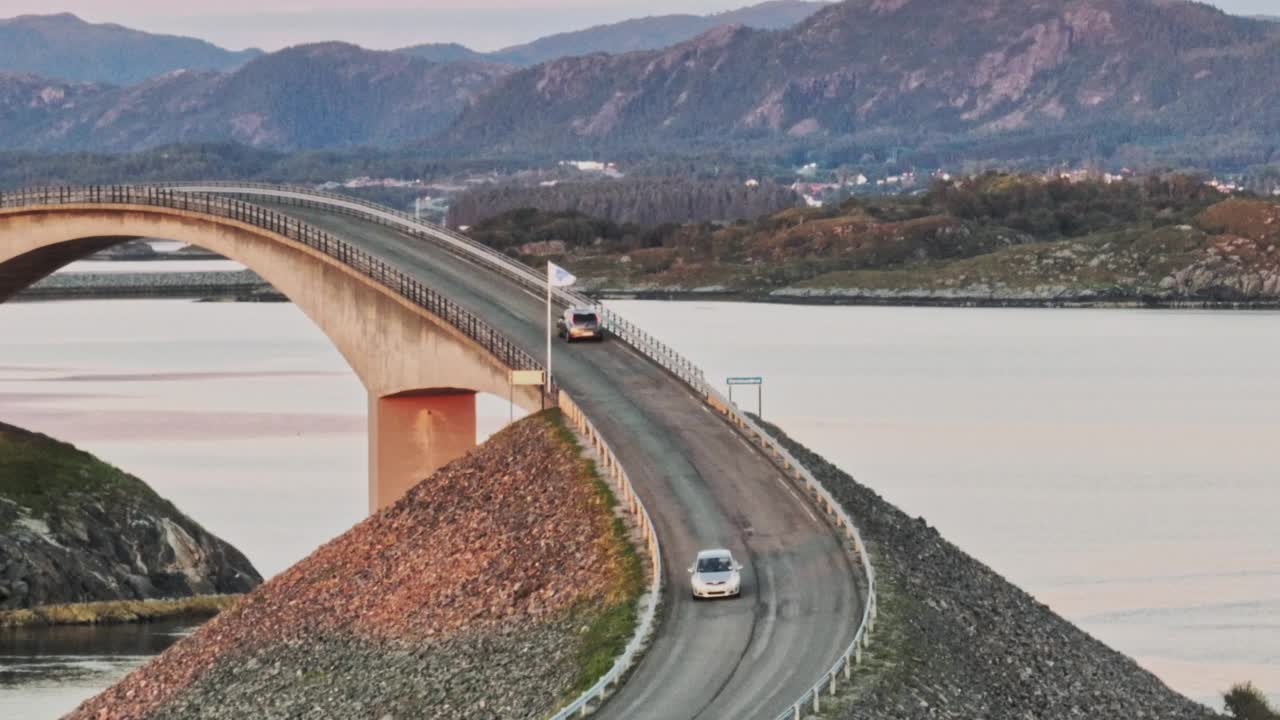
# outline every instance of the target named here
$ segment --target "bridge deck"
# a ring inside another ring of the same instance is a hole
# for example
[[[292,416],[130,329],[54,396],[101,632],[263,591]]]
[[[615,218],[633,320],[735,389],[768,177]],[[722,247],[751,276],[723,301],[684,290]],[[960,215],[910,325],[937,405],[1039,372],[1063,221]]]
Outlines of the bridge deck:
[[[612,444],[656,522],[667,559],[667,596],[659,635],[640,666],[598,716],[630,720],[772,719],[822,675],[850,642],[863,606],[852,566],[827,525],[787,480],[684,385],[620,342],[557,347],[556,376]],[[364,248],[469,308],[536,357],[544,351],[545,299],[438,247],[377,224],[316,209],[281,205],[274,207]],[[689,596],[686,569],[700,548],[727,546],[744,561],[744,596],[738,601],[696,602]]]

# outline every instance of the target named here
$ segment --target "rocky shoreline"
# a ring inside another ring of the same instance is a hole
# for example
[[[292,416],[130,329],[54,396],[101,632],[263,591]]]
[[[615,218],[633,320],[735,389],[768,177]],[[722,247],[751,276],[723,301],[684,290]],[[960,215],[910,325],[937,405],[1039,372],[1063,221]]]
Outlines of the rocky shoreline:
[[[864,664],[854,676],[853,688],[834,715],[845,720],[920,720],[924,717],[951,720],[1077,720],[1084,718],[1103,720],[1209,720],[1220,716],[1177,693],[1133,661],[1085,633],[945,539],[921,518],[910,518],[873,491],[771,425],[761,423],[824,483],[859,525],[875,562],[880,586],[881,614]]]
[[[1070,309],[1242,310],[1280,310],[1280,299],[1254,300],[1193,300],[1153,296],[1047,294],[1043,296],[1013,293],[972,294],[921,290],[884,291],[789,289],[758,292],[720,289],[692,290],[642,287],[587,290],[588,296],[600,300],[642,300],[688,302],[711,301],[810,306],[924,307],[981,308]],[[287,298],[249,271],[233,272],[68,274],[51,276],[20,293],[13,301],[141,299],[190,299],[243,302],[289,302]]]
[[[139,480],[70,445],[16,427],[0,424],[0,611],[59,604],[157,599],[248,592],[262,581],[257,572],[240,552],[204,529]]]
[[[17,295],[14,301],[79,300],[106,299],[163,298],[223,299],[245,301],[273,300],[283,297],[252,271],[239,271],[99,273],[62,273],[49,276],[34,284]]]
[[[127,600],[104,602],[48,605],[16,610],[0,610],[0,629],[52,627],[67,626],[134,624],[186,619],[203,620],[213,617],[233,606],[241,595],[213,595],[174,599],[144,600]]]
[[[218,260],[225,260],[226,258],[207,249],[192,245],[187,245],[172,251],[159,251],[146,239],[138,239],[124,242],[106,249],[85,259],[89,261],[114,262],[118,261],[141,262],[155,261]]]
[[[588,295],[599,300],[645,300],[683,302],[731,302],[811,306],[920,307],[1056,309],[1255,310],[1280,310],[1280,300],[1191,300],[1150,297],[1075,296],[1035,297],[1020,295],[998,295],[934,294],[927,291],[912,291],[867,293],[855,290],[837,291],[761,291],[646,289],[614,289],[589,291]]]

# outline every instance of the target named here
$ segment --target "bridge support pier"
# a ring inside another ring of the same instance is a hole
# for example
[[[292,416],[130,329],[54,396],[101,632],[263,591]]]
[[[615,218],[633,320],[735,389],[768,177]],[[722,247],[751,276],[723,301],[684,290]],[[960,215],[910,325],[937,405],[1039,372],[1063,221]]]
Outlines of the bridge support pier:
[[[444,465],[464,455],[476,446],[476,393],[472,391],[450,390],[426,390],[385,397],[370,396],[369,419],[369,505],[371,513],[395,503],[410,489]]]
[[[349,248],[317,229],[268,209],[246,205],[226,206],[213,213],[214,204],[189,203],[186,197],[158,195],[144,188],[121,188],[100,188],[97,193],[74,196],[75,203],[57,204],[68,193],[30,196],[22,206],[0,208],[0,304],[46,275],[71,262],[133,238],[163,238],[201,246],[246,265],[293,302],[330,339],[369,393],[369,508],[374,511],[396,502],[410,487],[475,446],[475,392],[510,398],[527,411],[543,408],[541,387],[512,385],[511,367],[480,339],[476,323],[466,328],[447,319],[430,289],[405,281],[398,288],[370,278],[357,261],[360,250]],[[306,236],[312,245],[293,239]],[[171,204],[152,204],[158,197]]]

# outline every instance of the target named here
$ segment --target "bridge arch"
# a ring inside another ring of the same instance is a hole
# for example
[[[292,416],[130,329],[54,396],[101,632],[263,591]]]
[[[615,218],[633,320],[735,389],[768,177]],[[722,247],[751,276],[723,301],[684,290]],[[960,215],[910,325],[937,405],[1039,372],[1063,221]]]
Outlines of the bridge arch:
[[[289,299],[329,338],[366,388],[369,400],[369,502],[371,511],[389,504],[435,469],[468,451],[475,443],[475,395],[482,392],[509,398],[528,411],[542,407],[541,388],[510,386],[510,370],[531,366],[511,346],[495,353],[495,343],[502,341],[476,318],[406,278],[400,278],[339,241],[286,216],[238,201],[175,199],[153,189],[136,189],[146,201],[79,202],[74,197],[65,202],[0,208],[0,303],[65,265],[112,246],[139,237],[161,237],[207,248],[250,268]]]

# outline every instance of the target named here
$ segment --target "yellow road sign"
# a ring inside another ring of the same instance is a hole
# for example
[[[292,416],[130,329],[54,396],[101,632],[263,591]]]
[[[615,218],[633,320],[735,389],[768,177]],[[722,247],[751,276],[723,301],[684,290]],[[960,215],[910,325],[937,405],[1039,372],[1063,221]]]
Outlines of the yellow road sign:
[[[540,386],[545,384],[543,371],[529,370],[517,370],[511,372],[511,381],[512,385],[521,386]]]

